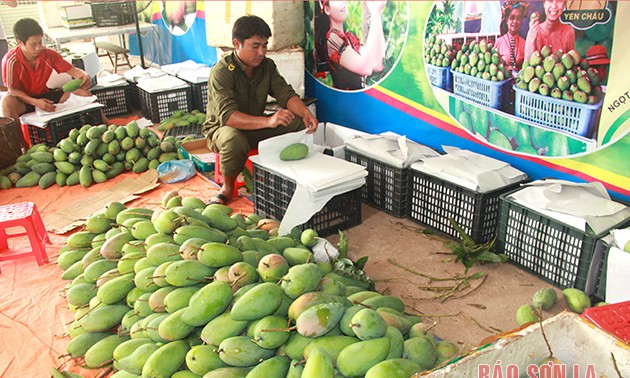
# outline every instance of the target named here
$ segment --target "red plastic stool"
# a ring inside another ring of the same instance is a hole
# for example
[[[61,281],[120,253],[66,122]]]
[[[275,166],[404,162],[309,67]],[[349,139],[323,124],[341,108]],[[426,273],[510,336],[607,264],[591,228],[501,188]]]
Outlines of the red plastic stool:
[[[582,313],[582,317],[588,320],[597,326],[630,345],[630,301],[623,302],[601,306],[588,308]]]
[[[222,185],[224,184],[223,176],[220,170],[220,154],[217,153],[215,160],[215,171],[214,180],[217,184]],[[237,198],[239,188],[244,187],[245,183],[242,174],[238,174],[234,187],[233,198]],[[246,167],[253,175],[253,166],[251,160],[248,160],[250,156],[258,155],[258,149],[251,149],[247,156],[248,158],[246,161]]]
[[[34,255],[39,266],[44,265],[48,259],[45,246],[46,242],[50,243],[50,240],[42,220],[35,204],[31,202],[23,202],[25,203],[12,204],[0,206],[0,261],[12,260],[30,255]],[[20,237],[28,235],[31,247],[31,252],[3,255],[2,252],[9,250],[7,240],[10,238]],[[17,233],[8,233],[7,228],[20,227],[25,228],[25,232]]]

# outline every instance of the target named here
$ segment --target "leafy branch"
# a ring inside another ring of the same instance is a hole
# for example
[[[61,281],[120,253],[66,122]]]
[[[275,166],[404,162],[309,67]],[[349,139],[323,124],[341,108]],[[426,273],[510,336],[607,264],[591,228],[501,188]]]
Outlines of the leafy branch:
[[[452,218],[448,218],[452,227],[456,230],[460,237],[460,243],[450,242],[445,243],[446,246],[453,251],[456,256],[456,262],[461,261],[466,268],[465,272],[477,262],[486,263],[484,262],[497,263],[501,263],[507,261],[507,256],[504,254],[498,254],[494,252],[496,244],[496,235],[490,240],[484,243],[479,244],[475,242],[473,238],[465,232],[463,228]]]

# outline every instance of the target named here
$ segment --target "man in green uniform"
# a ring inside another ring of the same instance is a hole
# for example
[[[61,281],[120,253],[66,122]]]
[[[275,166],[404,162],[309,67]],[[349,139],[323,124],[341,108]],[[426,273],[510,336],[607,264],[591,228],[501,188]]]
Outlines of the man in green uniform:
[[[234,52],[222,59],[213,66],[208,83],[207,119],[204,125],[204,134],[209,141],[210,148],[220,156],[224,184],[220,191],[209,201],[215,203],[227,203],[233,194],[236,177],[244,168],[250,149],[257,147],[259,141],[275,136],[304,129],[310,134],[317,129],[318,121],[303,103],[297,94],[279,73],[273,60],[266,57],[268,41],[271,31],[267,23],[257,16],[243,16],[235,22],[232,32]],[[282,108],[272,115],[264,115],[268,95],[273,96]]]

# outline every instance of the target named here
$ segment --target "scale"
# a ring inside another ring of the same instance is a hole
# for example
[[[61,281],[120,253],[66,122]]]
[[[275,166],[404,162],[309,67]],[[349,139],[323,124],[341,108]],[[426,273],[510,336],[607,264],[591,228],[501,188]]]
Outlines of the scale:
[[[61,22],[63,26],[69,29],[88,27],[95,25],[92,15],[91,7],[87,4],[60,6]]]

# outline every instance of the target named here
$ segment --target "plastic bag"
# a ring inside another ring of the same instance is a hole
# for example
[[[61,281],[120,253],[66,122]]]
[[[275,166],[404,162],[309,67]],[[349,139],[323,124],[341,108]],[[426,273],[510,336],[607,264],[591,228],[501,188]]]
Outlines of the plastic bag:
[[[167,184],[180,182],[185,181],[193,177],[196,173],[193,160],[172,160],[160,164],[157,168],[159,176],[159,180],[163,183]]]

